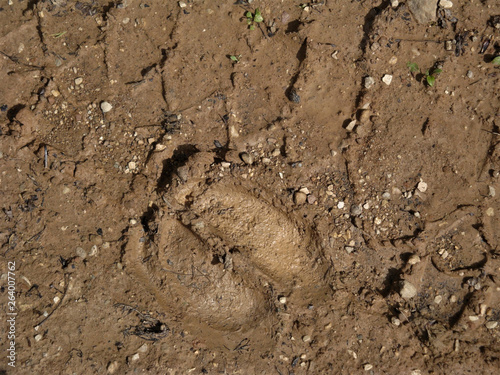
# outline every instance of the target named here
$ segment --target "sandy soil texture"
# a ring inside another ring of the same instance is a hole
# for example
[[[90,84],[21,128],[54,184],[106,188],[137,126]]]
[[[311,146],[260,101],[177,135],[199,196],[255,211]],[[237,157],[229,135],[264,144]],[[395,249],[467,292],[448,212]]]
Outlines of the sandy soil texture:
[[[230,0],[138,1],[5,0],[0,3],[0,300],[2,310],[0,374],[403,374],[495,374],[500,367],[500,69],[500,4],[497,0],[310,0]]]

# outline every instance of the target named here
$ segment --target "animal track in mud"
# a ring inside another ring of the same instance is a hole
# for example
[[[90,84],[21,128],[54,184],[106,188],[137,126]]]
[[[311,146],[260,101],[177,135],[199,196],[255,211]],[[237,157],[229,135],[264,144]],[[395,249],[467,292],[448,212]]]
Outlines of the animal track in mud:
[[[211,168],[214,164],[214,154],[201,152],[191,156],[187,163],[178,169],[170,186],[162,198],[166,204],[149,224],[151,240],[148,245],[139,241],[143,230],[138,226],[131,228],[125,259],[133,274],[154,296],[165,311],[185,321],[201,321],[210,328],[227,332],[244,331],[273,320],[273,301],[279,293],[296,299],[298,303],[323,295],[328,289],[324,279],[329,267],[321,253],[314,232],[292,216],[269,202],[262,188],[251,182],[231,176],[220,177],[218,168]]]

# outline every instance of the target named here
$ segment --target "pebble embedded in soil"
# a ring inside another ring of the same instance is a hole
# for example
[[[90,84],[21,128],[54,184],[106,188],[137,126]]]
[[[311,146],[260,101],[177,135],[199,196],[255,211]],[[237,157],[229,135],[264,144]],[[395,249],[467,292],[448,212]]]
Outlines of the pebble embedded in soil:
[[[448,9],[453,7],[453,5],[452,1],[448,0],[440,0],[439,2],[439,6],[443,8]]]
[[[311,341],[311,337],[308,335],[306,335],[302,337],[303,342],[309,342]]]
[[[316,201],[316,197],[313,195],[308,195],[307,198],[307,202],[310,204],[314,204]]]
[[[254,161],[254,159],[252,155],[246,152],[242,152],[240,156],[242,161],[246,164],[248,165],[252,165]]]
[[[75,85],[79,85],[82,84],[83,80],[83,78],[79,77],[74,80],[75,84]]]
[[[103,101],[102,103],[101,101],[100,107],[103,113],[106,113],[110,111],[113,107],[109,102],[105,101]]]
[[[112,361],[114,362],[110,362],[107,367],[107,371],[109,374],[113,374],[118,370],[119,366],[119,365],[118,361]]]
[[[300,97],[297,93],[296,89],[294,88],[293,88],[289,91],[288,98],[289,100],[295,103],[300,103],[301,98]]]
[[[287,298],[283,296],[279,298],[279,302],[282,304],[286,304],[287,300]]]
[[[298,205],[304,204],[305,203],[307,199],[307,195],[304,193],[300,191],[298,191],[294,193],[294,203]]]
[[[409,264],[414,265],[420,262],[420,257],[418,255],[414,254],[413,254],[409,257],[408,262]]]
[[[83,248],[79,247],[76,248],[76,253],[80,258],[85,259],[87,257],[87,253],[86,252]]]
[[[350,211],[351,215],[353,216],[357,216],[361,215],[362,211],[362,208],[358,205],[352,205]]]
[[[425,182],[421,180],[418,184],[417,187],[418,190],[423,193],[427,191],[428,186]]]
[[[375,84],[375,80],[371,77],[369,76],[364,79],[364,86],[366,89],[370,89]]]
[[[416,296],[417,294],[417,290],[415,286],[408,281],[406,280],[405,280],[401,282],[401,286],[400,293],[401,297],[405,299],[410,299]]]
[[[351,120],[347,126],[346,125],[346,130],[350,132],[353,131],[354,128],[356,124],[356,120],[352,120],[352,122]]]
[[[385,74],[382,79],[382,80],[386,85],[390,85],[392,81],[393,77],[392,75],[386,74]]]
[[[494,209],[493,207],[489,207],[486,211],[486,215],[490,217],[493,217],[494,215]]]
[[[489,321],[485,323],[486,328],[489,329],[494,329],[498,326],[498,322],[496,321]]]

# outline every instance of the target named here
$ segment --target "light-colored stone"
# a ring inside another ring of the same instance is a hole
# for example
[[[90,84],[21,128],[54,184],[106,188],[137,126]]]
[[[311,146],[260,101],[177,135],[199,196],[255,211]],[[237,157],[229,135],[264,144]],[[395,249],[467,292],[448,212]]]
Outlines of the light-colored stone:
[[[423,193],[427,191],[428,186],[427,183],[421,180],[418,184],[417,187],[418,190]]]
[[[79,85],[83,83],[83,78],[79,77],[77,78],[76,78],[74,82],[75,82],[75,85]]]
[[[453,7],[453,5],[452,1],[448,0],[440,0],[439,2],[439,6],[443,8],[448,9]]]
[[[414,265],[420,262],[420,257],[418,255],[414,254],[413,254],[409,257],[408,262],[409,264]]]
[[[103,101],[102,103],[101,101],[100,107],[103,113],[106,113],[110,111],[113,107],[109,102],[105,101]]]
[[[305,203],[307,199],[307,195],[304,193],[300,191],[294,193],[294,203],[298,205],[304,204]]]
[[[118,361],[112,361],[114,362],[110,362],[107,367],[107,371],[109,374],[113,374],[118,370],[119,366],[119,365]]]
[[[418,22],[423,24],[431,22],[436,20],[437,2],[436,0],[408,0],[408,6],[413,15]]]
[[[244,152],[241,154],[241,158],[243,162],[249,165],[253,164],[254,160],[253,156],[250,154],[246,152]]]
[[[375,84],[375,80],[371,77],[369,76],[364,79],[364,85],[366,89],[370,89]]]
[[[80,258],[85,259],[87,256],[87,254],[85,250],[81,247],[77,247],[76,249],[76,253]]]
[[[497,328],[498,324],[498,322],[496,321],[487,321],[485,325],[487,329],[493,329]]]
[[[408,281],[406,280],[405,280],[401,282],[401,286],[400,293],[401,297],[405,299],[410,299],[416,296],[417,294],[417,290],[415,286]]]
[[[390,85],[392,81],[393,77],[392,75],[386,74],[382,77],[382,81],[387,85]]]

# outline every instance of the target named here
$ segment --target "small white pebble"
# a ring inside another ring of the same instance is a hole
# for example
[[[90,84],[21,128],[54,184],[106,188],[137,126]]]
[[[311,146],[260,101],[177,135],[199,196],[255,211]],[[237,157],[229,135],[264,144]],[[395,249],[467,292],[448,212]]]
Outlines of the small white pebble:
[[[394,76],[390,75],[387,74],[383,76],[382,80],[386,85],[390,85],[392,81],[393,77]]]
[[[279,302],[282,304],[286,304],[287,300],[287,298],[283,296],[279,298]]]
[[[74,80],[75,84],[75,85],[79,85],[83,82],[83,78],[79,77]]]
[[[367,371],[371,370],[373,369],[373,365],[371,364],[365,364],[364,366],[364,370]]]
[[[453,2],[449,0],[440,0],[439,2],[439,6],[442,8],[448,9],[453,7]]]
[[[100,107],[103,113],[106,113],[110,111],[113,107],[109,102],[105,101],[103,101],[100,105]]]
[[[180,8],[186,8],[187,4],[184,2],[183,1],[179,1],[178,4]]]
[[[55,304],[59,303],[60,299],[60,297],[56,296],[53,298],[53,300]]]
[[[494,329],[498,326],[498,322],[496,321],[487,321],[485,325],[487,329]]]
[[[134,353],[136,354],[132,355],[130,359],[132,363],[133,362],[139,360],[140,356],[139,353]]]
[[[442,302],[443,298],[441,295],[437,295],[434,299],[434,303],[438,304]]]
[[[311,341],[311,337],[308,335],[306,335],[302,337],[303,342],[309,342]]]
[[[427,183],[425,183],[425,182],[421,180],[418,184],[417,187],[418,190],[423,193],[426,192],[426,191],[428,187]]]
[[[408,262],[409,264],[414,265],[420,262],[420,257],[418,255],[414,254],[413,254],[409,257]]]
[[[34,337],[35,339],[35,341],[39,342],[43,337],[41,334],[39,334]]]
[[[133,219],[130,219],[129,222],[132,226],[133,225],[137,224],[137,220]]]
[[[474,315],[470,315],[472,316],[469,316],[469,320],[472,322],[478,321],[479,320],[479,316]]]
[[[339,209],[343,209],[345,207],[345,203],[343,201],[339,201],[341,202],[338,202],[337,207]]]
[[[457,302],[457,296],[455,295],[451,295],[450,298],[450,302],[453,303]]]

